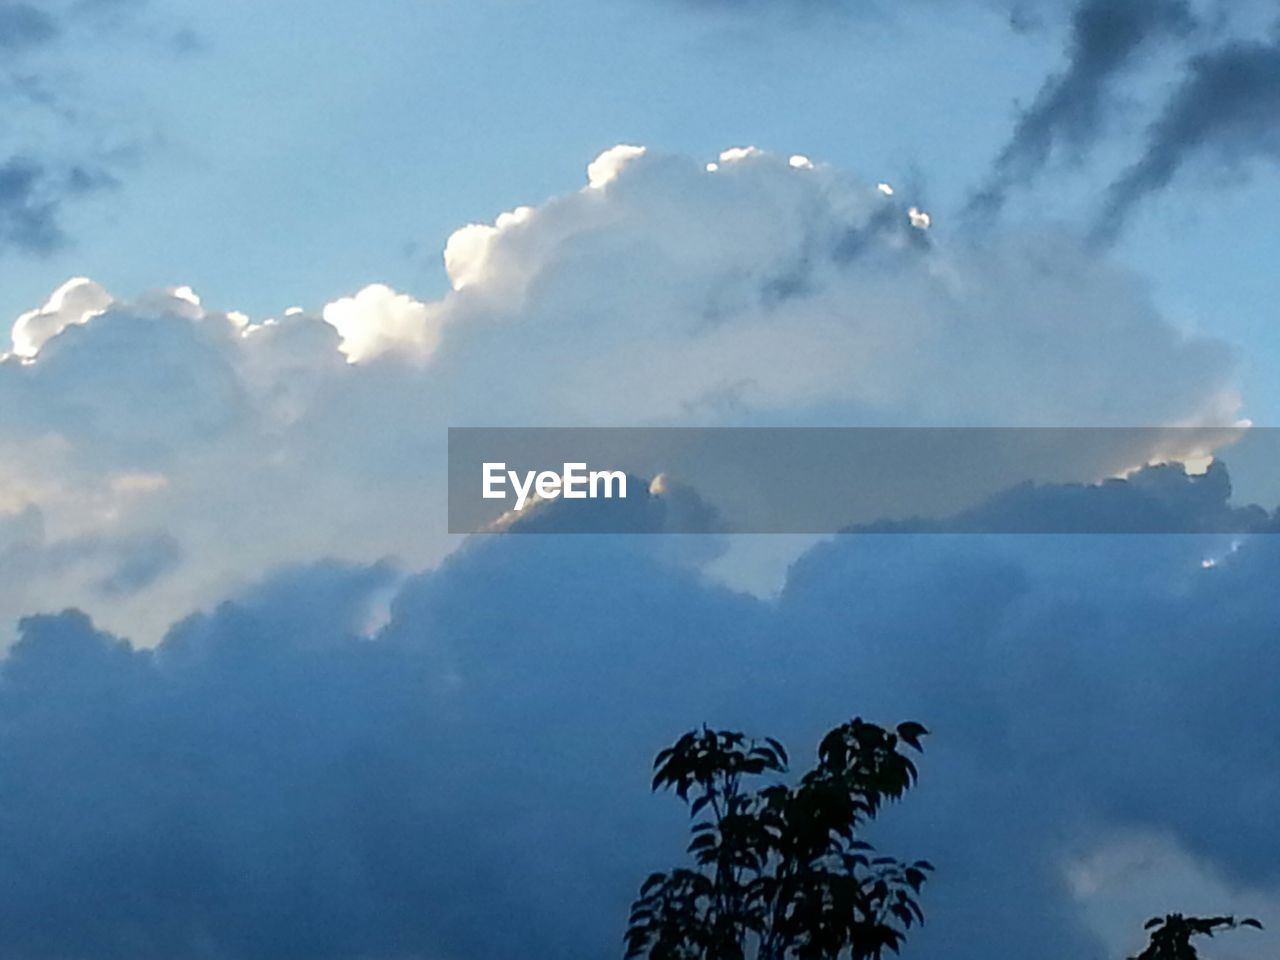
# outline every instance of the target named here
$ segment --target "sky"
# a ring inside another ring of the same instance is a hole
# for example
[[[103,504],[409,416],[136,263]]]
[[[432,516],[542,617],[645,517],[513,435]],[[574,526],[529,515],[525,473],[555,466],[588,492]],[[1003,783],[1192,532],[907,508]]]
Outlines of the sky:
[[[341,3],[284,4],[142,4],[116,0],[67,27],[65,37],[24,53],[15,71],[39,77],[77,116],[60,130],[46,108],[25,111],[53,151],[72,144],[88,157],[123,155],[104,165],[120,183],[64,206],[69,242],[63,252],[40,259],[7,256],[1,287],[9,316],[34,306],[67,276],[86,274],[127,296],[161,285],[190,285],[224,308],[268,316],[296,304],[312,308],[377,280],[422,297],[442,293],[441,246],[454,228],[574,188],[587,160],[623,141],[712,160],[725,147],[755,145],[781,153],[801,153],[875,180],[916,181],[943,226],[959,212],[1005,144],[1020,105],[1031,102],[1047,76],[1062,69],[1068,5],[1044,0],[1017,13],[997,1],[956,4],[611,2],[555,4],[390,2],[354,8]],[[1280,401],[1264,358],[1278,347],[1265,309],[1276,293],[1266,230],[1276,211],[1265,163],[1211,158],[1180,175],[1177,188],[1138,212],[1115,254],[1147,275],[1175,322],[1239,340],[1259,423]],[[1129,160],[1188,48],[1211,45],[1210,35],[1171,50],[1155,47],[1126,70],[1099,118],[1110,138],[1087,152],[1068,144],[1053,157],[1054,177],[1012,205],[1014,218],[1082,218],[1088,202]],[[1225,6],[1245,33],[1266,36],[1267,4]],[[1206,9],[1202,34],[1229,34]],[[1232,250],[1205,276],[1205,252]],[[19,154],[24,148],[17,123],[8,136]]]
[[[646,0],[199,4],[185,0],[0,0],[0,310],[11,330],[0,344],[0,741],[0,953],[17,958],[283,960],[614,957],[638,881],[680,856],[683,811],[647,791],[651,754],[702,720],[784,737],[795,753],[851,713],[930,726],[920,789],[886,816],[878,842],[937,862],[915,957],[1123,957],[1138,949],[1145,918],[1168,909],[1280,916],[1277,656],[1276,547],[1267,535],[700,537],[555,535],[462,538],[445,532],[447,426],[1280,426],[1275,219],[1280,212],[1280,12],[1273,4],[1143,0]],[[1223,451],[1204,475],[1151,466],[1134,450],[1130,487],[1194,531],[1270,486]],[[1213,954],[1226,960],[1275,954],[1275,935],[1241,931]],[[1017,508],[1049,518],[1068,495],[1049,487],[1025,494]],[[1086,489],[1074,508],[1105,515],[1105,495]]]

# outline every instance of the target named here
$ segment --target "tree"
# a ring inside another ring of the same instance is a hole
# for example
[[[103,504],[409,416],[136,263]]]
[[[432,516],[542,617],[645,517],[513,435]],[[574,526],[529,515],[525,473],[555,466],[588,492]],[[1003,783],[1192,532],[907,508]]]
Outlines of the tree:
[[[917,768],[901,746],[919,754],[926,729],[918,723],[903,723],[893,732],[856,718],[830,731],[819,743],[817,765],[791,787],[782,781],[789,759],[781,743],[769,737],[759,742],[732,731],[693,730],[656,756],[653,790],[671,789],[690,807],[692,839],[687,847],[695,866],[649,876],[633,906],[626,938],[627,958],[646,956],[652,960],[873,960],[887,949],[896,953],[911,925],[924,922],[917,897],[932,866],[924,860],[908,863],[877,855],[861,834],[886,802],[899,800],[917,779]]]
[[[1185,917],[1180,914],[1171,914],[1164,917],[1154,917],[1145,924],[1144,929],[1152,931],[1149,944],[1142,952],[1129,960],[1196,960],[1198,954],[1191,940],[1197,936],[1213,937],[1216,931],[1244,926],[1262,929],[1261,923],[1252,917],[1238,921],[1232,916],[1223,916],[1207,918]]]

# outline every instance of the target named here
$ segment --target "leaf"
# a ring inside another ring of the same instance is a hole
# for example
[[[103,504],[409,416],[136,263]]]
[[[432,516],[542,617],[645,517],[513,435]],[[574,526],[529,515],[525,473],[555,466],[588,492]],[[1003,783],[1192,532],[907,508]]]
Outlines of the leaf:
[[[901,740],[919,752],[923,749],[920,743],[920,738],[930,732],[922,725],[913,721],[901,723],[897,728],[897,733]]]
[[[775,751],[781,760],[785,767],[789,762],[789,756],[783,745],[777,740],[771,737],[766,737],[765,740]]]

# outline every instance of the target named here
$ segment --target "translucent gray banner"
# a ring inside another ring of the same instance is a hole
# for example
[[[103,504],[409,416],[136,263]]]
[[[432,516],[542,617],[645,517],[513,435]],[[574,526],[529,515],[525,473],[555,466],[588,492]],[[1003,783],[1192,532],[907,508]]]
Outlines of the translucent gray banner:
[[[1279,530],[1275,512],[1234,500],[1231,487],[1245,477],[1251,492],[1267,498],[1280,491],[1280,434],[1273,428],[1145,428],[453,428],[449,429],[448,522],[451,533],[831,533],[855,530],[887,533],[1261,533]]]

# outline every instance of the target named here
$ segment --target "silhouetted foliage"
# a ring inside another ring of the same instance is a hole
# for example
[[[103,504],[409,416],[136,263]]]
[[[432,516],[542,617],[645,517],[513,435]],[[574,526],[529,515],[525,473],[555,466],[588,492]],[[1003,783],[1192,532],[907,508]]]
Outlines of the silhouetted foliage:
[[[919,753],[926,729],[918,723],[902,723],[895,732],[855,719],[831,731],[820,741],[817,764],[792,787],[781,781],[789,760],[781,743],[768,737],[758,742],[736,732],[703,729],[686,734],[656,757],[653,790],[670,789],[689,805],[693,822],[688,850],[696,866],[649,876],[634,903],[626,936],[627,957],[647,956],[652,960],[826,960],[879,958],[886,948],[896,953],[909,927],[924,919],[917,897],[932,867],[927,861],[903,862],[876,854],[861,832],[887,801],[899,800],[917,779],[916,766],[900,745]]]
[[[1228,916],[1205,918],[1184,916],[1180,914],[1171,914],[1164,917],[1151,918],[1143,928],[1152,931],[1149,944],[1142,952],[1129,960],[1196,960],[1198,954],[1191,940],[1199,936],[1212,937],[1217,931],[1244,926],[1262,929],[1261,923],[1252,917],[1237,921],[1234,917]]]

